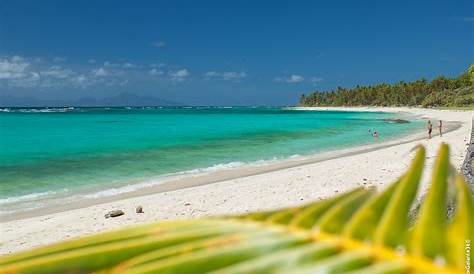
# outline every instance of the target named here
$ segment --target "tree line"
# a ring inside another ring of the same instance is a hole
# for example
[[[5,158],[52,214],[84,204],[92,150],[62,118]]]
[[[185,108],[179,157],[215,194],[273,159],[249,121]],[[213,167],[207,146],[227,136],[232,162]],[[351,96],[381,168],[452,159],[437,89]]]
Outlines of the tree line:
[[[418,80],[411,82],[401,82],[394,84],[379,84],[371,86],[359,86],[349,89],[339,87],[335,90],[327,91],[316,91],[306,96],[303,94],[300,99],[300,106],[411,106],[434,107],[474,107],[474,64],[469,69],[457,78],[449,78],[442,76],[435,78],[430,82],[424,79]]]

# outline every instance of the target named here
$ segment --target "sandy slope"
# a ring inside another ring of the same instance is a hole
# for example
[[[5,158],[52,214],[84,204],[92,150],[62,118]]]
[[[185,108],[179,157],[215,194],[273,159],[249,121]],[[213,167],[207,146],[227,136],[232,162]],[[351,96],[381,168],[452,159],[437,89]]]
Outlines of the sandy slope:
[[[393,108],[345,108],[345,110],[407,112],[437,120],[460,122],[461,126],[441,137],[437,136],[428,141],[424,136],[412,136],[408,139],[381,145],[326,155],[327,160],[323,160],[317,158],[277,165],[272,168],[260,169],[259,172],[232,171],[234,175],[240,172],[247,176],[222,181],[210,184],[201,178],[202,183],[194,184],[187,182],[190,187],[115,201],[47,215],[12,221],[7,221],[0,224],[1,247],[0,254],[6,254],[75,237],[135,224],[175,218],[193,218],[201,216],[237,213],[296,205],[324,198],[356,187],[373,185],[383,187],[398,177],[407,167],[413,156],[413,148],[419,144],[425,145],[427,149],[427,167],[426,172],[430,172],[436,152],[441,142],[450,143],[452,163],[458,168],[462,163],[471,128],[471,121],[474,111],[433,110],[425,109]],[[106,220],[103,215],[113,209],[122,209],[127,213],[123,216]],[[136,215],[135,210],[136,205],[142,205],[145,213]],[[219,175],[209,174],[209,182],[219,181]],[[427,177],[425,173],[423,186],[426,187]]]

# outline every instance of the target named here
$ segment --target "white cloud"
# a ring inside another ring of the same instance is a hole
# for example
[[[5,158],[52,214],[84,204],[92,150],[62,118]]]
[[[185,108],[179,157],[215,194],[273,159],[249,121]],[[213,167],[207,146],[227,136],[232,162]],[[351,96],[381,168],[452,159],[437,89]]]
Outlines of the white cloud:
[[[22,87],[24,88],[33,87],[37,86],[40,82],[41,78],[40,74],[36,72],[30,72],[26,74],[25,75],[25,76],[21,78],[9,79],[8,82],[7,82],[9,86],[16,87]]]
[[[44,71],[40,71],[41,75],[48,76],[54,78],[58,78],[62,79],[70,77],[73,73],[72,70],[63,68],[64,67],[58,66],[51,66],[51,67]]]
[[[16,55],[12,57],[11,60],[13,62],[21,62],[25,60],[24,58],[17,55]]]
[[[80,74],[82,75],[79,75],[73,78],[74,85],[75,84],[76,84],[80,86],[86,86],[90,84],[89,80],[84,74]]]
[[[159,41],[151,43],[152,46],[158,48],[162,48],[166,46],[166,45],[165,41]]]
[[[122,67],[122,68],[129,69],[133,68],[137,68],[138,66],[129,62],[127,62],[123,64]]]
[[[27,71],[31,64],[23,59],[22,57],[18,56],[14,56],[9,59],[0,59],[0,79],[15,79],[22,78],[28,76]]]
[[[294,74],[290,74],[292,75],[282,77],[278,77],[274,78],[275,83],[276,82],[293,84],[295,83],[308,82],[314,84],[312,85],[316,85],[324,80],[323,78],[319,77],[313,76],[307,79],[304,77],[300,75]]]
[[[211,77],[219,77],[220,75],[221,74],[215,71],[209,71],[205,73],[205,76],[210,78]]]
[[[119,86],[126,85],[131,82],[139,80],[151,81],[155,79],[168,80],[174,82],[183,82],[191,79],[191,74],[188,68],[175,69],[167,68],[164,63],[142,64],[126,61],[116,62],[112,60],[101,63],[93,59],[87,60],[87,63],[77,67],[67,63],[58,63],[68,60],[62,57],[43,59],[37,62],[34,57],[28,58],[17,56],[0,56],[0,87],[19,88],[44,88],[48,89],[61,88],[83,88],[93,86]],[[216,72],[221,80],[232,80],[237,81],[247,76],[244,72]]]
[[[244,72],[225,72],[222,74],[222,78],[225,80],[238,80],[246,77],[246,73]]]
[[[116,73],[121,72],[128,69],[135,69],[140,68],[140,66],[136,64],[129,62],[115,62],[105,61],[102,66],[103,68],[108,70],[109,74],[113,74],[112,71]]]
[[[316,77],[314,76],[310,78],[309,81],[310,82],[314,84],[316,84],[322,82],[324,79],[320,77]]]
[[[239,81],[247,76],[245,72],[235,72],[231,71],[225,72],[209,71],[204,74],[204,76],[208,79],[213,78],[217,78],[228,81]]]
[[[38,58],[27,58],[16,56],[0,57],[0,86],[14,88],[32,88],[36,87],[43,88],[52,88],[77,87],[82,88],[94,85],[117,86],[125,85],[129,82],[130,78],[136,76],[138,72],[146,74],[147,70],[141,70],[141,66],[129,62],[119,63],[104,62],[103,66],[93,69],[90,67],[69,67],[62,64],[57,64],[66,58],[60,60],[57,58],[36,60]],[[175,79],[184,78],[183,73],[178,73]],[[95,59],[94,61],[88,60],[89,64],[96,63]]]
[[[36,58],[32,59],[28,59],[18,56],[13,56],[12,58],[0,59],[0,84],[5,84],[10,87],[19,87],[23,88],[34,87],[54,87],[67,85],[74,73],[71,69],[56,65],[45,68],[41,67],[43,62],[36,61]]]
[[[158,68],[155,68],[151,69],[148,73],[153,76],[157,76],[162,75],[165,73],[161,70],[156,69]]]
[[[286,78],[286,82],[289,83],[295,83],[302,82],[304,80],[304,76],[303,78],[302,76],[293,74],[293,75],[289,76],[291,77]]]
[[[33,81],[37,81],[41,78],[40,74],[36,72],[32,72],[31,74],[31,78]]]
[[[277,82],[296,83],[304,81],[304,77],[300,75],[292,74],[292,75],[285,77],[278,77],[274,78],[274,81]]]
[[[102,67],[98,69],[94,69],[92,72],[93,75],[97,77],[104,77],[110,74],[109,73],[105,68],[104,68]]]
[[[169,71],[168,74],[171,80],[175,82],[180,82],[185,81],[187,77],[189,77],[190,74],[188,70],[186,69],[180,69],[182,70],[173,71]]]

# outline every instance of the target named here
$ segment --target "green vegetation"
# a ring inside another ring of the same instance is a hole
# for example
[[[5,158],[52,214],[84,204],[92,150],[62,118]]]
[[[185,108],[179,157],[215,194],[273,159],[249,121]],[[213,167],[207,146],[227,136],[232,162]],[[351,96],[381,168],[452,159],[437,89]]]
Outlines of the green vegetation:
[[[474,107],[474,64],[466,72],[457,78],[451,79],[441,76],[429,82],[423,79],[408,83],[402,82],[393,85],[385,84],[380,84],[373,86],[357,86],[351,89],[347,89],[339,87],[335,91],[321,92],[315,92],[307,96],[303,95],[300,99],[300,106],[411,106],[434,107]]]
[[[448,146],[442,145],[433,170],[431,185],[413,225],[409,224],[408,216],[414,202],[422,173],[425,159],[425,148],[419,148],[411,167],[403,176],[383,192],[378,193],[373,189],[359,188],[336,197],[300,207],[236,216],[183,221],[165,222],[97,235],[0,258],[0,273],[215,273],[350,273],[354,274],[397,273],[469,273],[465,263],[473,261],[473,253],[467,254],[466,245],[473,240],[474,226],[473,198],[463,178],[450,167]],[[450,219],[446,219],[446,203],[454,200],[456,205],[454,216]]]

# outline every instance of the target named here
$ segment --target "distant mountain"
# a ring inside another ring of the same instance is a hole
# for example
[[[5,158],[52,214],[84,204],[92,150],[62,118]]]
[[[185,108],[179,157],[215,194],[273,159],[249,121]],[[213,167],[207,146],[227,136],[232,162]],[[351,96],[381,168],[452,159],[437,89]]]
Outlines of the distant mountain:
[[[5,96],[0,96],[0,106],[5,107],[49,107],[70,106],[89,107],[112,106],[178,106],[182,104],[150,96],[142,96],[129,93],[121,93],[116,96],[98,99],[89,97],[85,97],[74,101],[60,100],[54,100],[40,99],[25,97],[16,97],[7,95]]]

